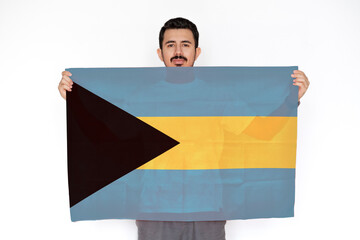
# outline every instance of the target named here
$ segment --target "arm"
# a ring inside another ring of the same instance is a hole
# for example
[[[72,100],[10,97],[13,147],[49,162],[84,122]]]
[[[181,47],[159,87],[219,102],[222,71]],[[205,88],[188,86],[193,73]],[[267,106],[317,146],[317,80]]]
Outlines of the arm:
[[[265,140],[269,140],[273,138],[284,126],[288,120],[287,118],[275,118],[271,120],[271,125],[268,125],[269,120],[263,117],[255,117],[253,121],[245,129],[243,133],[247,134],[247,135],[259,138],[260,135]],[[294,70],[290,77],[296,78],[293,81],[293,85],[299,86],[298,99],[298,106],[300,103],[300,99],[306,92],[310,84],[310,83],[306,75],[302,71],[298,70]],[[283,104],[271,114],[276,116],[278,112],[286,112],[287,105]],[[257,134],[259,132],[263,133],[261,135]]]

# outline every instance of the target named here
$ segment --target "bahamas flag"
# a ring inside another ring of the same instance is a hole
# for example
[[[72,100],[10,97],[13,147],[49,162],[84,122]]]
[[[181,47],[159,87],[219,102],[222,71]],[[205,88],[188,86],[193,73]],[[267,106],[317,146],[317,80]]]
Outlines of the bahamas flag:
[[[202,221],[282,217],[292,217],[294,214],[298,87],[292,85],[291,73],[298,67],[192,67],[172,68],[161,67],[157,68],[74,68],[70,69],[74,83],[72,91],[67,93],[67,115],[68,171],[71,221],[106,219],[127,219],[177,221]]]

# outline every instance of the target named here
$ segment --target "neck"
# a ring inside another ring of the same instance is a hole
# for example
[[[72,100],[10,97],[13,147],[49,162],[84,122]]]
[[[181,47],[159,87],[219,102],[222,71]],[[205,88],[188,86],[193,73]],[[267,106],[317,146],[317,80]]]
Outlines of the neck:
[[[188,83],[194,81],[195,77],[194,68],[192,67],[167,67],[166,70],[166,81],[173,83],[179,84]]]

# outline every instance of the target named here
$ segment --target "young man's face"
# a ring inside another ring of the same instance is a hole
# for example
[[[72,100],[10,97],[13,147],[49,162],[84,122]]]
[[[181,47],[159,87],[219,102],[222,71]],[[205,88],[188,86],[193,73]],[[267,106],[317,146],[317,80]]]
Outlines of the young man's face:
[[[194,37],[190,29],[169,29],[165,31],[162,46],[162,50],[159,48],[157,51],[159,57],[161,61],[163,61],[166,67],[192,67],[195,61],[200,54],[201,50],[199,47],[195,49],[195,42]]]

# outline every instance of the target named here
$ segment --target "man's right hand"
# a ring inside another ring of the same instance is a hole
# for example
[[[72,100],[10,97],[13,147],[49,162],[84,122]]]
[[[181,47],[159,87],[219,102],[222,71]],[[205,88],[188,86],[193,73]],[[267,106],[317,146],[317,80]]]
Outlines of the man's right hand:
[[[72,85],[73,85],[73,81],[69,77],[73,75],[68,71],[63,71],[62,74],[62,78],[59,84],[58,88],[61,95],[65,100],[66,98],[66,91],[71,91]]]

